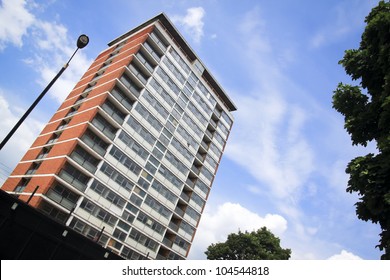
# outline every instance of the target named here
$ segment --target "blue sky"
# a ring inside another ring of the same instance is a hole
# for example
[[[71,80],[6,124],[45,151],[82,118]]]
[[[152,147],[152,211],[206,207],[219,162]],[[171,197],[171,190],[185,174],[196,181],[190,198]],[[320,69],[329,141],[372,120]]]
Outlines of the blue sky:
[[[381,252],[374,247],[378,243],[380,230],[378,226],[357,219],[354,204],[359,197],[345,192],[348,178],[344,171],[347,164],[352,158],[375,150],[375,144],[365,147],[352,147],[350,138],[343,128],[343,117],[333,110],[331,102],[333,91],[339,82],[351,82],[338,62],[346,49],[357,48],[365,25],[364,18],[379,1],[361,0],[261,0],[257,1],[243,0],[181,0],[55,1],[1,0],[0,12],[0,139],[4,137],[32,102],[68,59],[74,50],[77,37],[84,32],[90,37],[90,44],[77,54],[64,74],[0,153],[0,184],[15,166],[49,119],[90,64],[111,40],[161,12],[167,14],[207,67],[234,101],[239,109],[233,113],[235,122],[189,257],[191,259],[203,259],[206,248],[212,243],[225,240],[228,233],[240,230],[251,230],[266,226],[280,238],[283,247],[292,249],[292,259],[380,259]]]

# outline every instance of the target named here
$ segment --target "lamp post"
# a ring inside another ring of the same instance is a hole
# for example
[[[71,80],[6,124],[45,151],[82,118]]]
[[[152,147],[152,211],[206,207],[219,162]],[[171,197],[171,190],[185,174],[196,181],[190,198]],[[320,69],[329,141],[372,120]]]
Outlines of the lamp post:
[[[83,48],[89,43],[89,39],[88,36],[83,34],[84,35],[80,35],[77,41],[77,48],[72,55],[68,61],[61,69],[48,85],[46,87],[33,103],[11,130],[3,140],[0,145],[0,151],[3,147],[8,141],[27,117],[39,102],[44,96],[51,87],[62,74],[66,69],[69,65],[70,62],[78,50]]]

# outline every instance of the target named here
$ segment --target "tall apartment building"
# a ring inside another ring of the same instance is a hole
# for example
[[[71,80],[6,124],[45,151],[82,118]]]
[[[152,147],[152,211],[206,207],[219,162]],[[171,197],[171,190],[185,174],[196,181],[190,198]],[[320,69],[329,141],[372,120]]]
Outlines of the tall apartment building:
[[[160,14],[109,43],[109,47],[98,56],[40,134],[2,187],[7,192],[18,196],[22,200],[26,200],[33,194],[30,204],[59,222],[65,224],[127,259],[186,259],[233,123],[232,111],[237,110],[234,104],[165,15]]]

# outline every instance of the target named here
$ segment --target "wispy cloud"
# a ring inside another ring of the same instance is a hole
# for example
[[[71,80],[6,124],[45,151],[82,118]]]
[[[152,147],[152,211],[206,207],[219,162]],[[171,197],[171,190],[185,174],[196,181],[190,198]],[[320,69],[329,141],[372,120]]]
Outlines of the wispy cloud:
[[[227,150],[227,156],[246,168],[260,183],[271,191],[273,196],[282,199],[294,200],[315,167],[314,162],[314,153],[303,132],[306,122],[310,113],[292,98],[287,97],[286,93],[293,94],[296,88],[282,73],[266,31],[266,24],[261,19],[261,10],[253,10],[246,15],[239,28],[241,35],[239,41],[246,45],[241,47],[246,50],[244,57],[248,74],[251,78],[247,95],[243,96],[233,92],[239,110],[235,114],[235,126]]]
[[[327,259],[330,260],[360,260],[362,259],[358,256],[357,256],[352,253],[345,250],[343,250],[338,254],[334,255]]]
[[[364,23],[361,19],[366,15],[368,8],[372,6],[376,1],[358,0],[352,1],[340,1],[333,9],[333,13],[329,13],[329,19],[326,25],[322,26],[313,36],[310,40],[309,45],[312,48],[319,48],[326,45],[333,43],[338,40],[342,39],[350,33],[355,31],[359,31],[364,24]]]
[[[204,27],[203,17],[205,16],[205,10],[201,7],[192,7],[194,8],[189,8],[184,16],[179,15],[175,15],[171,17],[171,20],[176,24],[182,26],[187,34],[187,35],[192,36],[191,37],[195,43],[200,43],[201,40],[204,35],[203,27]]]
[[[6,164],[8,168],[12,168],[23,155],[30,147],[33,141],[38,134],[42,130],[44,123],[34,118],[30,118],[25,121],[15,133],[12,138],[12,141],[7,142],[7,144],[1,152],[1,156],[2,160],[7,159],[7,162],[2,161],[2,164]],[[17,122],[25,110],[14,106],[11,108],[10,104],[7,101],[4,96],[11,94],[9,93],[5,94],[4,90],[0,89],[0,119],[2,120],[0,123],[0,139],[3,140],[6,135]],[[2,183],[0,180],[0,187]],[[1,169],[4,169],[2,165]]]
[[[23,0],[4,0],[3,4],[0,8],[0,51],[5,48],[10,44],[22,47],[25,39],[28,39],[29,47],[34,55],[30,57],[26,57],[25,62],[33,67],[39,76],[37,82],[43,87],[48,84],[66,62],[76,48],[76,38],[69,36],[67,28],[60,23],[41,20],[34,15],[34,10],[37,6],[32,2],[30,6]],[[72,67],[69,67],[62,77],[58,80],[49,93],[58,103],[62,102],[69,93],[77,81],[87,69],[91,62],[83,53],[79,53],[72,61]],[[40,6],[41,10],[44,7]]]
[[[27,5],[25,0],[3,0],[0,9],[0,51],[4,49],[8,43],[20,47],[23,45],[23,36],[25,36],[29,27],[34,23],[35,19],[34,15],[29,12],[26,6]]]
[[[61,24],[56,22],[36,21],[33,33],[34,38],[33,43],[36,50],[36,55],[25,61],[30,64],[41,74],[39,82],[42,86],[46,86],[68,60],[76,48],[76,38],[69,36],[67,28]],[[71,64],[60,78],[54,85],[49,94],[59,103],[63,101],[72,89],[77,81],[87,69],[92,62],[83,52],[79,52],[73,59]]]

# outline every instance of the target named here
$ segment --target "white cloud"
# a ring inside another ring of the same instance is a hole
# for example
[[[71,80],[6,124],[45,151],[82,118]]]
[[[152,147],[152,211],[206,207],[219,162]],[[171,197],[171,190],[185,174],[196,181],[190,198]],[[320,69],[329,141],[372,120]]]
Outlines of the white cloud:
[[[355,255],[352,253],[345,250],[343,250],[338,254],[336,254],[328,258],[328,260],[361,260],[363,259],[356,255]]]
[[[2,6],[0,6],[0,51],[4,49],[8,43],[21,47],[23,43],[22,37],[26,35],[28,28],[34,23],[35,17],[26,9],[26,0],[2,0]]]
[[[313,36],[310,40],[309,45],[312,48],[319,48],[323,46],[344,38],[350,33],[358,30],[360,33],[360,28],[365,24],[361,19],[365,17],[366,14],[369,9],[368,7],[372,7],[378,1],[356,0],[354,1],[341,1],[334,7],[332,12],[329,17],[328,24],[320,28]]]
[[[190,252],[189,259],[205,259],[204,251],[206,251],[207,247],[213,243],[225,241],[228,234],[238,232],[238,230],[245,231],[253,231],[265,226],[279,238],[287,229],[287,221],[282,216],[275,214],[267,214],[263,217],[249,210],[237,203],[225,202],[216,209],[215,211],[207,207],[203,214],[193,245],[193,247]]]
[[[170,18],[176,24],[183,26],[186,33],[191,36],[195,43],[200,43],[201,40],[204,34],[203,28],[204,26],[203,18],[205,14],[205,10],[201,7],[195,7],[187,9],[186,15],[182,16],[176,15]]]
[[[44,123],[34,118],[29,117],[19,128],[12,137],[6,144],[0,152],[0,158],[4,160],[2,164],[6,164],[8,168],[12,169],[30,147],[34,140],[42,129],[43,129]],[[0,88],[0,119],[2,120],[0,123],[0,136],[1,142],[11,129],[14,126],[25,111],[26,110],[13,106],[11,110],[10,105],[4,97],[5,93]],[[0,186],[3,184],[0,180]],[[3,165],[1,169],[5,169]]]
[[[35,68],[41,76],[38,82],[44,87],[49,83],[60,70],[63,65],[67,62],[75,50],[76,48],[76,38],[71,38],[68,34],[67,28],[61,24],[54,22],[37,21],[34,30],[34,42],[37,55],[25,62],[27,62]],[[72,60],[69,66],[61,77],[55,83],[49,93],[52,97],[60,103],[65,99],[76,83],[86,70],[91,63],[91,60],[86,57],[80,50]]]
[[[76,38],[71,38],[66,27],[59,23],[40,20],[34,16],[30,9],[39,7],[33,2],[28,6],[26,1],[20,0],[4,0],[0,9],[0,51],[10,44],[18,46],[23,46],[23,37],[28,37],[32,44],[31,49],[34,53],[34,57],[30,57],[25,59],[26,64],[31,65],[34,70],[40,75],[37,82],[44,87],[51,81],[60,70],[62,66],[66,63],[76,48]],[[77,81],[87,69],[91,62],[81,51],[73,59],[71,64],[58,81],[53,86],[49,93],[49,95],[60,103],[65,99]]]

